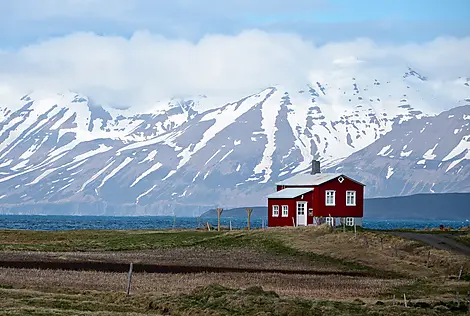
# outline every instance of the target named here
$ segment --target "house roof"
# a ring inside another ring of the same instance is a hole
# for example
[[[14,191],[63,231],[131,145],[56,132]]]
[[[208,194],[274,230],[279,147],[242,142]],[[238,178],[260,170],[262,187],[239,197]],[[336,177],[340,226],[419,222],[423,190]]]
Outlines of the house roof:
[[[292,177],[282,181],[276,183],[276,185],[287,186],[297,186],[308,185],[310,186],[315,185],[319,185],[334,179],[341,176],[357,183],[363,185],[363,184],[340,173],[318,173],[313,175],[309,173],[305,174],[298,174]]]
[[[313,188],[285,188],[285,189],[278,191],[267,196],[269,198],[294,198],[303,194],[313,191]]]

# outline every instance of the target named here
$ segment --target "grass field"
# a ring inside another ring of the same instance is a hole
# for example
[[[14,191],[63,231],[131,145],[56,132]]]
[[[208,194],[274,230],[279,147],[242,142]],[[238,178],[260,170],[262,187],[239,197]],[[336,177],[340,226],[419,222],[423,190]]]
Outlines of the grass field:
[[[420,242],[404,239],[384,232],[362,231],[356,235],[352,232],[331,231],[324,227],[307,227],[244,231],[219,232],[195,231],[66,231],[60,232],[0,231],[0,260],[58,260],[64,261],[143,263],[159,265],[168,264],[239,267],[276,268],[294,273],[157,273],[133,273],[131,295],[126,296],[127,273],[0,268],[0,315],[467,315],[467,293],[470,289],[470,257],[428,247]],[[348,276],[340,274],[347,271],[360,271],[362,276]],[[299,269],[313,272],[305,275],[295,273]],[[318,271],[329,271],[330,275],[319,275]],[[407,298],[408,308],[404,306],[403,293]],[[462,266],[463,270],[460,281],[457,276]]]

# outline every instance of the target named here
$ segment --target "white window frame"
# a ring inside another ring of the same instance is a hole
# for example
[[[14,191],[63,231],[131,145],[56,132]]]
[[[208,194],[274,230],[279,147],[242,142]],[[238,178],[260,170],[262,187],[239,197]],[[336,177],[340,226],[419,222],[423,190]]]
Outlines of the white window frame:
[[[282,217],[288,217],[288,205],[282,205]]]
[[[357,196],[356,191],[349,190],[347,191],[346,192],[346,206],[356,206],[356,198]],[[351,198],[351,202],[350,200]]]
[[[278,217],[279,215],[279,205],[272,205],[272,216],[274,217]]]
[[[334,190],[326,190],[325,193],[325,206],[335,206],[336,191]],[[332,202],[329,203],[328,197],[332,192]]]
[[[346,217],[346,226],[354,226],[354,218],[352,217]]]

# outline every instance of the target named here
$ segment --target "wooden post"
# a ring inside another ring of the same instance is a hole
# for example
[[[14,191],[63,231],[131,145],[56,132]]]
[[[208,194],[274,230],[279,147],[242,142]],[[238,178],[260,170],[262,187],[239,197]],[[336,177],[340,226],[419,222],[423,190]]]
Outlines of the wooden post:
[[[463,269],[463,265],[461,265],[458,276],[458,280],[460,280],[462,275]]]
[[[406,294],[403,295],[404,299],[404,303],[405,307],[407,307],[407,303]]]
[[[130,293],[130,292],[132,277],[133,263],[130,263],[130,266],[128,276],[127,288],[126,291],[127,295],[131,294]]]
[[[346,232],[346,218],[345,217],[341,218],[343,219],[343,233]]]
[[[468,311],[469,316],[470,314],[470,291],[468,291],[467,294],[467,299]]]
[[[293,228],[294,227],[296,227],[294,217],[292,217]]]
[[[250,208],[246,208],[247,216],[248,220],[247,218],[247,227],[249,231],[251,228],[251,219],[250,221],[252,210],[254,209]]]
[[[430,258],[430,250],[428,250],[427,258],[426,267],[429,268]]]
[[[220,217],[223,211],[223,208],[218,208],[216,209],[218,216],[218,226],[217,228],[219,232],[220,230]]]
[[[210,226],[208,222],[206,222],[206,225],[209,232],[210,230]]]
[[[457,308],[461,307],[460,306],[460,302],[459,293],[457,290],[456,295]]]
[[[355,238],[357,238],[357,234],[356,223],[354,223],[354,232]]]
[[[393,306],[397,305],[396,304],[396,297],[394,293],[393,298]]]
[[[383,251],[383,237],[380,237],[381,250]]]

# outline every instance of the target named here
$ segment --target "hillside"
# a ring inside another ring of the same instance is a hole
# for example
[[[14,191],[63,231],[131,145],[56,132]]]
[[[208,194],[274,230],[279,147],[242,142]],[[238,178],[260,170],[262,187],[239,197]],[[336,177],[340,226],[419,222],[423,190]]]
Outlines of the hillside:
[[[405,196],[382,198],[366,199],[364,205],[364,217],[368,219],[382,219],[386,220],[395,219],[434,220],[470,220],[469,206],[470,204],[470,193],[449,193],[445,194],[421,194]],[[236,208],[223,211],[222,217],[237,217],[246,218],[245,208]],[[253,207],[252,218],[259,217],[267,217],[267,207]],[[213,209],[202,214],[203,217],[217,217],[217,212]]]

